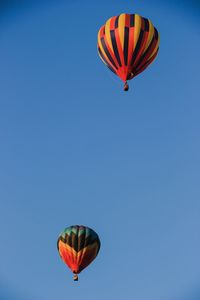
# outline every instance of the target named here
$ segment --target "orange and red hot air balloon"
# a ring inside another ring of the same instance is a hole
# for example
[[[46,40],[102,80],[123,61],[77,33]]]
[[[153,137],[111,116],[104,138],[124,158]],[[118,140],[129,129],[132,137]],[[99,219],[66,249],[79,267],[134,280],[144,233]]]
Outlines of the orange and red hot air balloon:
[[[98,35],[98,52],[100,57],[110,70],[120,77],[124,84],[124,89],[126,92],[129,88],[127,81],[130,80],[146,69],[153,61],[157,55],[159,48],[159,34],[157,30],[153,25],[151,21],[136,14],[123,14],[110,18],[100,29]]]
[[[76,226],[71,226],[67,228],[60,234],[58,238],[57,245],[58,251],[61,257],[64,262],[71,270],[74,274],[74,281],[78,281],[78,274],[90,264],[96,257],[100,249],[100,240],[96,232],[90,228],[84,226],[74,225]]]

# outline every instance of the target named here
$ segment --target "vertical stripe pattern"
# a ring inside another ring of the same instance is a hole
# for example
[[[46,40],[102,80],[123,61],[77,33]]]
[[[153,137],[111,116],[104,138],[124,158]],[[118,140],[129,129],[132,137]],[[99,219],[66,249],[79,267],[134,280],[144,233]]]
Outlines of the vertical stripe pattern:
[[[123,14],[110,18],[100,29],[98,35],[98,42],[97,46],[99,55],[102,60],[110,70],[120,77],[124,82],[133,78],[146,69],[153,61],[157,55],[159,48],[159,33],[153,25],[151,21],[136,14]]]

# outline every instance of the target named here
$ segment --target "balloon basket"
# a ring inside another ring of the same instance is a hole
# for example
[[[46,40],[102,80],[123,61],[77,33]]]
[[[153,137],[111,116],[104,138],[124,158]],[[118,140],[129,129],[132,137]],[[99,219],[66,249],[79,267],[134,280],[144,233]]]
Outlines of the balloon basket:
[[[78,275],[76,274],[74,274],[73,279],[74,281],[78,281]]]
[[[127,80],[124,85],[124,91],[128,91],[129,90],[129,86],[127,82]]]

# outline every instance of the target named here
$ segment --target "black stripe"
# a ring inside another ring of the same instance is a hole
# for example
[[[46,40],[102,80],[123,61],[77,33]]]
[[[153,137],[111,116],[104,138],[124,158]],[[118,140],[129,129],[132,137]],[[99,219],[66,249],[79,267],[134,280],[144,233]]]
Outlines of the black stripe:
[[[120,67],[122,66],[119,54],[116,40],[115,31],[116,30],[111,30],[110,33],[112,44],[114,51],[114,53]]]
[[[102,46],[106,54],[110,61],[117,70],[118,68],[115,63],[107,48],[104,38],[101,38],[101,40]]]
[[[129,38],[129,28],[127,27],[125,27],[125,33],[124,31],[125,36],[124,41],[124,56],[125,64],[127,67],[128,59],[128,54]]]
[[[119,17],[118,15],[115,21],[115,29],[118,28],[119,18]]]
[[[143,52],[143,54],[138,61],[137,65],[135,66],[136,70],[140,64],[141,64],[144,59],[145,61],[146,56],[150,55],[149,54],[150,51],[151,53],[151,49],[154,43],[155,43],[155,39],[153,38],[150,44],[146,50],[144,54]]]
[[[145,31],[141,30],[140,33],[137,43],[137,44],[134,51],[131,62],[131,65],[133,65],[137,56],[138,52],[139,52],[140,48],[141,45],[143,40],[144,32]]]
[[[154,36],[157,41],[159,36],[158,33],[158,32],[156,28],[154,28]]]
[[[85,230],[83,234],[80,234],[82,235],[78,237],[78,251],[76,252],[78,252],[85,247],[86,237],[85,239],[86,235],[86,231]]]
[[[92,260],[95,259],[96,255],[97,256],[100,249],[100,245],[96,245],[96,248],[95,249],[91,249],[89,253],[90,257]],[[78,269],[79,273],[85,268],[85,262],[83,263],[84,256],[83,253],[80,261],[80,264]]]
[[[115,70],[108,64],[107,65],[107,66],[113,73],[117,74]]]
[[[100,48],[98,48],[99,54],[107,66],[112,72],[116,74],[116,72],[109,63],[103,54]]]
[[[136,69],[136,75],[141,72],[142,69],[144,68],[144,69],[149,65],[149,61],[152,60],[152,57],[149,59],[142,65],[140,67],[137,71]],[[153,56],[155,57],[153,58],[155,58],[157,54],[159,49],[158,49]]]
[[[135,14],[131,14],[130,17],[130,27],[134,27],[135,25]]]
[[[149,23],[148,19],[144,18],[143,17],[144,23],[144,30],[145,32],[149,32]]]
[[[71,242],[72,248],[78,252],[78,239],[79,239],[77,234],[72,233],[71,236]]]
[[[89,245],[91,245],[97,242],[99,245],[100,243],[100,242],[98,238],[95,238],[91,236],[91,235],[86,238],[85,237],[85,233],[78,237],[77,235],[72,232],[70,235],[66,234],[65,237],[60,236],[58,240],[58,250],[59,248],[59,241],[61,241],[66,244],[72,248],[77,252],[78,252],[83,249]]]

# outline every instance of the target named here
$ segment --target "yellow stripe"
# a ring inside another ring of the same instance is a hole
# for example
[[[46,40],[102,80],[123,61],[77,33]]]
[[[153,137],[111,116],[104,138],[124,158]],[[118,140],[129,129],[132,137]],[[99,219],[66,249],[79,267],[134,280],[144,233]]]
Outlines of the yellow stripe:
[[[105,27],[105,34],[106,40],[108,44],[112,51],[113,53],[113,49],[110,33],[110,27],[111,19],[113,18],[111,18],[106,22]]]
[[[150,60],[156,52],[158,49],[159,45],[158,44],[155,48],[155,49],[150,56],[148,60]]]
[[[145,52],[149,46],[154,36],[154,31],[155,33],[154,27],[151,21],[149,20],[148,19],[149,25],[149,30],[148,37],[146,43],[146,45],[144,51]]]
[[[99,52],[98,50],[98,54],[103,63],[107,66],[108,66],[106,62],[104,61]]]
[[[150,56],[149,59],[151,59],[151,57],[155,54],[158,49],[160,41],[160,35],[158,35],[158,41],[156,46],[154,50]]]
[[[95,250],[95,247],[97,251],[98,247],[97,243],[93,243],[95,244],[89,245],[78,252],[77,255],[78,259],[81,255],[83,255],[88,251],[92,250],[94,248]]]
[[[73,248],[66,244],[61,241],[58,243],[62,245],[60,246],[69,252],[72,253],[73,256],[76,256],[77,254],[77,253]]]
[[[100,31],[99,29],[98,36],[98,45],[105,58],[107,59],[107,61],[110,61],[105,52],[102,46],[101,40],[100,37]],[[106,62],[105,63],[103,59],[102,59],[100,55],[99,55],[102,60],[107,66]]]
[[[98,246],[98,244],[96,243],[92,245],[90,245],[86,247],[80,251],[79,250],[78,257],[77,255],[79,265],[81,265],[82,262],[84,257],[85,253],[91,251],[94,247],[94,250],[96,250],[94,254],[93,252],[93,259],[97,256]]]
[[[118,25],[119,24],[118,28],[119,32],[119,36],[122,48],[123,50],[124,48],[124,37],[125,29],[124,31],[125,26],[125,22],[126,14],[121,14],[119,17],[119,21]]]
[[[79,265],[80,265],[83,259],[84,255],[88,249],[87,248],[87,247],[83,249],[78,253],[77,259],[78,257]]]
[[[103,49],[101,42],[100,35],[101,28],[98,33],[98,45],[100,48],[102,52],[104,52]]]
[[[135,14],[135,21],[134,36],[134,50],[135,50],[138,40],[141,30],[141,26],[142,22],[141,24],[142,20],[141,17],[139,15]]]

